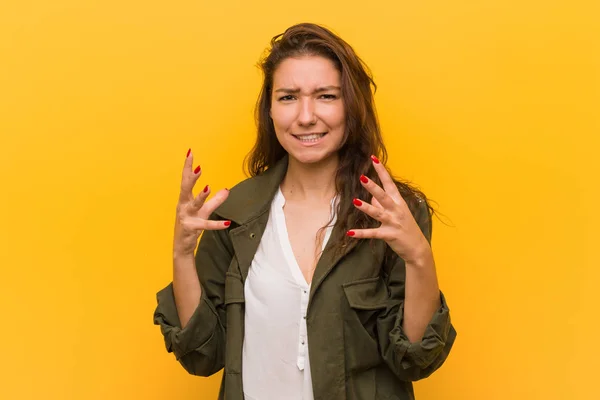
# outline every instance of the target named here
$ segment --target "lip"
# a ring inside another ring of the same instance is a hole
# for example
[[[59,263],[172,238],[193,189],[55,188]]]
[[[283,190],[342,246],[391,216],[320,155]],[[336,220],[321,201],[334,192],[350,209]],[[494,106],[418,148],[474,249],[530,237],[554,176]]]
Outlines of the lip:
[[[311,147],[317,145],[322,142],[323,139],[327,136],[328,132],[312,132],[304,134],[298,135],[291,134],[297,139],[300,144],[307,147]],[[323,134],[323,136],[317,140],[313,142],[304,142],[299,138],[303,137],[313,135],[315,134]]]

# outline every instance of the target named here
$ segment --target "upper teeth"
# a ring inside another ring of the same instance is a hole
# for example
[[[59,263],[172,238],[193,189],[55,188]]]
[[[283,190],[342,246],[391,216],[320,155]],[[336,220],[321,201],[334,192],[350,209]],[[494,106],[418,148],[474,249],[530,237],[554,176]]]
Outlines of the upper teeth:
[[[299,136],[297,137],[301,140],[310,140],[317,139],[323,136],[323,134],[312,134],[308,135]]]

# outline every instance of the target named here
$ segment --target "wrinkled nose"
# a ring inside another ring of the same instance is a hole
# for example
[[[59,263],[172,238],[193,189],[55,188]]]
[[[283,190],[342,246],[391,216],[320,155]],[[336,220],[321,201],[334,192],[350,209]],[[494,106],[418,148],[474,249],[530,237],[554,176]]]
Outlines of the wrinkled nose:
[[[303,99],[300,103],[300,107],[298,116],[297,120],[299,125],[304,126],[308,126],[316,124],[316,117],[314,104],[312,99]]]

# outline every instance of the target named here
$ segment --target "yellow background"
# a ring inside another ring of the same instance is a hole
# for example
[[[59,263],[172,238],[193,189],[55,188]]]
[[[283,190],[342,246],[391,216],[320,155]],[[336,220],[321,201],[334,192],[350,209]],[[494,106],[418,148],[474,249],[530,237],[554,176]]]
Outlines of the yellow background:
[[[0,163],[2,190],[0,208],[1,328],[0,399],[215,399],[221,375],[207,379],[189,376],[165,350],[158,328],[151,323],[156,291],[170,281],[172,232],[181,168],[189,146],[205,170],[201,183],[228,188],[243,178],[241,163],[254,138],[252,111],[261,77],[255,65],[270,38],[294,23],[308,21],[325,24],[351,43],[372,69],[379,87],[376,99],[394,173],[418,183],[436,202],[446,224],[435,221],[434,246],[441,285],[447,296],[459,337],[446,365],[429,379],[416,384],[418,399],[599,399],[598,372],[600,330],[598,230],[600,226],[599,164],[600,104],[600,3],[596,1],[489,0],[485,1],[320,1],[288,2],[244,1],[9,1],[0,2]]]

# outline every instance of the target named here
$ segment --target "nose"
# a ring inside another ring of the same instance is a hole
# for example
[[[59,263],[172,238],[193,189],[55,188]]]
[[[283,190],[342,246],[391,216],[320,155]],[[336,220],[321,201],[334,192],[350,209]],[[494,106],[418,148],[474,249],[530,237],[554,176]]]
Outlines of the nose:
[[[300,106],[299,114],[297,119],[300,126],[307,126],[314,125],[316,122],[315,106],[313,100],[309,98],[304,98],[300,102],[299,108]]]

